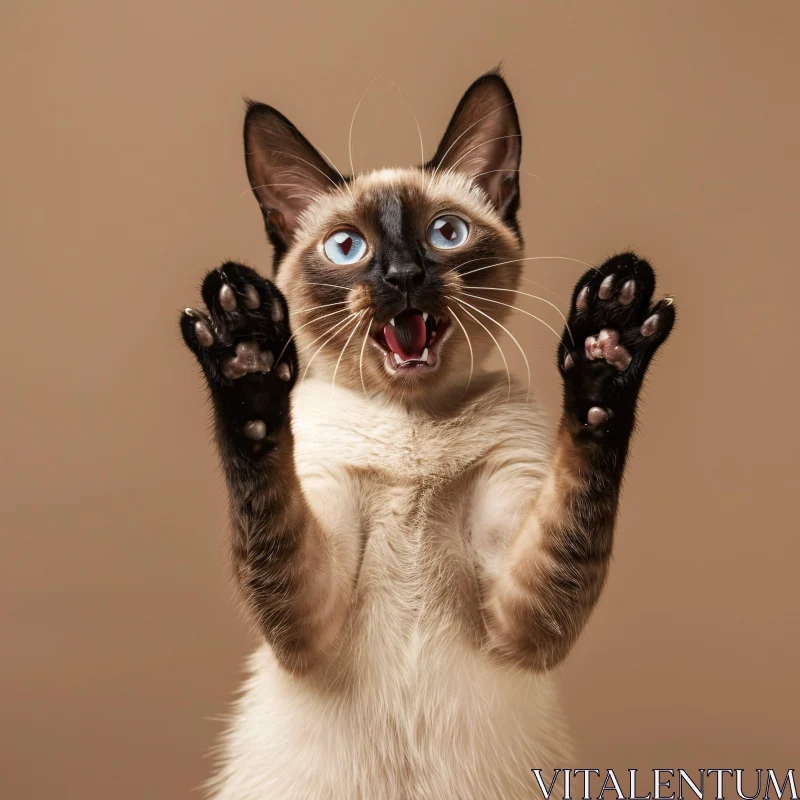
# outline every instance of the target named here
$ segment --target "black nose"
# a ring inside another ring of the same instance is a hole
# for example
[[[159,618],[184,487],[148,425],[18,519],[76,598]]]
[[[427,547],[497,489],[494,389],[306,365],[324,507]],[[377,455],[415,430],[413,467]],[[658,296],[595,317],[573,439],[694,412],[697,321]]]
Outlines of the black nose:
[[[425,272],[422,266],[413,262],[405,262],[403,263],[392,263],[386,271],[383,277],[384,281],[391,285],[403,293],[407,293],[421,284],[425,277]]]

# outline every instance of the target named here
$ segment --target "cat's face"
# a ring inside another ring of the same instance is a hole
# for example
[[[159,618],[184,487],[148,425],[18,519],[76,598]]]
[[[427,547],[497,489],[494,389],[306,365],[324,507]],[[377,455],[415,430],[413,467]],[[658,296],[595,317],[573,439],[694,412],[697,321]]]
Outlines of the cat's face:
[[[292,328],[299,348],[301,380],[309,366],[335,383],[408,400],[463,392],[491,348],[514,301],[522,247],[516,221],[520,143],[519,126],[510,93],[500,76],[490,75],[478,80],[464,96],[432,161],[420,168],[387,169],[344,180],[283,117],[267,106],[251,105],[245,127],[248,173],[264,214],[268,233],[276,249],[277,281],[288,300]]]

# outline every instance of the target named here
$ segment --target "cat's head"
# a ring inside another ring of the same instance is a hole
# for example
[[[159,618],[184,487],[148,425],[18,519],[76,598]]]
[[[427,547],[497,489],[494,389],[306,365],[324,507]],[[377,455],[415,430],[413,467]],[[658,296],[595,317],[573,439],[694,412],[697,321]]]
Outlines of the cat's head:
[[[268,236],[275,248],[276,280],[288,299],[292,326],[299,349],[301,377],[313,358],[312,370],[345,385],[412,401],[420,396],[441,397],[464,390],[495,343],[512,303],[519,276],[522,244],[516,217],[519,204],[520,127],[512,96],[503,78],[492,72],[475,81],[458,104],[434,157],[421,167],[385,169],[351,177],[342,176],[283,115],[266,105],[251,103],[246,116],[244,135],[248,176],[264,216]]]

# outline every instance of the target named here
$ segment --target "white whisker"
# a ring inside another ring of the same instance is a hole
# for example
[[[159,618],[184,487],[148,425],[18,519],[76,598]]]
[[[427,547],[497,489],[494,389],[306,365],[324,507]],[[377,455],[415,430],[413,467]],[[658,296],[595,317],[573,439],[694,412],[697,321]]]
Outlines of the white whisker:
[[[524,174],[532,177],[539,178],[539,176],[533,173],[528,172],[520,169],[505,168],[503,169],[497,169],[485,171],[471,177],[472,180],[487,174],[490,174],[502,172],[516,172],[520,174]]]
[[[488,260],[496,256],[484,256],[482,257],[477,257],[458,264],[443,274],[446,275],[458,270],[464,266],[468,265],[477,261],[484,260]]]
[[[240,197],[258,189],[278,186],[291,187],[299,189],[305,188],[295,183],[268,183],[250,187],[239,195]],[[312,193],[309,198],[313,199],[320,195]]]
[[[425,160],[423,138],[419,122],[413,111],[410,99],[409,99],[407,94],[393,81],[391,81],[392,86],[403,96],[407,103],[412,117],[416,125],[419,138],[421,162],[420,166],[423,167],[425,163]],[[425,176],[424,170],[421,170],[422,178],[422,183],[423,191],[425,188],[424,176]]]
[[[355,199],[351,187],[345,177],[330,158],[326,154],[325,152],[315,145],[313,145],[316,149],[336,172],[342,180],[342,185],[346,187],[351,198],[353,201]]]
[[[489,291],[496,291],[511,292],[542,301],[556,310],[564,322],[567,330],[574,345],[574,339],[565,315],[555,304],[545,298],[515,289],[496,287],[489,287],[468,285],[464,287],[472,290]]]
[[[564,297],[554,290],[543,284],[535,281],[525,276],[520,276],[520,280],[544,290],[553,296],[563,304],[568,306],[569,302]]]
[[[330,333],[331,334],[313,354],[307,363],[300,382],[302,384],[313,361],[316,356],[336,334],[336,333],[356,316],[364,312],[355,312],[343,320],[337,323],[307,345],[309,348],[318,341]]]
[[[468,345],[470,356],[470,372],[468,380],[464,390],[462,393],[462,398],[464,397],[471,383],[474,370],[474,354],[470,338],[463,324],[458,317],[448,305],[447,309],[459,325],[465,336]]]
[[[552,331],[558,340],[561,340],[561,335],[545,321],[527,311],[516,306],[487,298],[482,297],[478,295],[473,295],[465,292],[464,294],[475,299],[479,299],[483,301],[501,305],[521,312],[529,316],[538,321]]]
[[[510,102],[500,106],[479,119],[467,127],[460,135],[456,137],[441,157],[439,164],[443,163],[446,157],[458,141],[471,129],[492,115],[510,106],[514,106],[514,101]],[[433,177],[435,177],[438,171],[438,165],[434,170]]]
[[[366,389],[363,372],[363,357],[365,348],[370,332],[370,327],[374,318],[373,316],[368,321],[360,352],[359,363],[359,371],[362,388],[364,392],[365,398],[369,399]]]
[[[303,309],[294,310],[290,309],[290,314],[297,314],[306,313],[323,308],[335,306],[347,305],[349,301],[338,301],[340,302],[329,303]]]
[[[295,328],[275,361],[276,365],[279,362],[291,342],[296,336],[297,332],[319,320],[338,314],[345,313],[348,309],[339,309],[339,310],[328,313],[314,319],[310,320],[297,328]]]
[[[460,275],[462,278],[480,271],[491,268],[524,261],[549,260],[563,260],[578,263],[596,270],[597,268],[586,262],[575,258],[559,256],[538,256],[536,257],[523,257],[493,264],[473,269]],[[458,268],[457,267],[449,271],[451,272]]]
[[[510,134],[489,139],[469,149],[456,160],[451,166],[447,168],[447,172],[454,172],[458,164],[471,153],[492,142],[512,138],[521,138],[521,134]]]
[[[506,357],[498,341],[488,328],[457,299],[453,297],[449,297],[446,299],[451,299],[460,305],[463,311],[467,314],[482,328],[483,328],[493,341],[498,349],[504,364],[507,375],[508,385],[508,390],[507,401],[510,399],[512,386],[510,371]]]
[[[333,374],[331,387],[332,389],[332,395],[335,394],[335,382],[339,367],[345,352],[350,342],[363,321],[360,317],[366,312],[362,311],[359,313],[359,317],[352,331],[345,342],[336,364]]]
[[[262,152],[268,152],[273,154],[284,155],[299,160],[318,172],[330,182],[335,189],[340,190],[342,187],[333,180],[329,175],[309,161],[306,160],[297,155],[283,151],[271,150],[255,150],[253,151],[248,151],[246,155],[256,154]]]
[[[335,284],[323,283],[307,282],[307,285],[322,286],[342,289],[348,292],[349,288],[344,286]]]
[[[348,143],[348,148],[351,176],[355,179],[355,172],[353,162],[352,140],[353,128],[356,117],[362,103],[368,93],[374,84],[381,78],[384,73],[379,73],[371,82],[367,87],[359,100],[352,116],[349,130]]]
[[[521,353],[526,367],[528,383],[526,398],[526,404],[529,400],[531,381],[531,373],[529,363],[525,352],[516,337],[503,325],[485,312],[463,300],[458,300],[459,304],[468,306],[496,324],[511,338]]]

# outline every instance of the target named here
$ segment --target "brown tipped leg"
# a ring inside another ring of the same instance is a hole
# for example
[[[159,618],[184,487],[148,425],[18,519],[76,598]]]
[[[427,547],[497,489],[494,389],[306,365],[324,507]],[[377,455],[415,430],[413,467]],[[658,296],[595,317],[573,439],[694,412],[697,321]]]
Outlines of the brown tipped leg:
[[[574,290],[569,323],[559,348],[559,368],[564,380],[564,407],[552,467],[529,517],[511,545],[503,570],[490,591],[487,604],[489,632],[493,649],[501,655],[537,670],[549,669],[563,660],[582,629],[602,590],[609,567],[619,493],[640,387],[653,354],[669,335],[675,320],[675,306],[669,298],[650,306],[656,278],[650,265],[631,254],[624,254],[585,274]]]
[[[232,548],[236,580],[264,635],[281,663],[289,669],[302,672],[318,662],[338,632],[344,613],[346,589],[329,535],[306,503],[295,469],[293,440],[289,420],[289,397],[297,375],[297,360],[285,300],[274,285],[246,266],[228,263],[208,274],[201,289],[206,310],[186,309],[179,320],[185,343],[197,358],[209,386],[216,422],[216,436],[229,494],[233,533]]]

